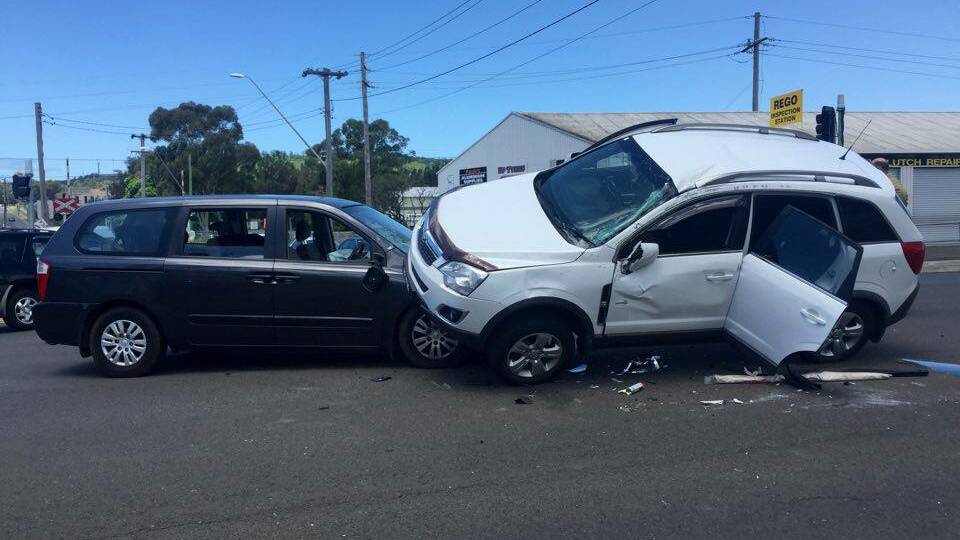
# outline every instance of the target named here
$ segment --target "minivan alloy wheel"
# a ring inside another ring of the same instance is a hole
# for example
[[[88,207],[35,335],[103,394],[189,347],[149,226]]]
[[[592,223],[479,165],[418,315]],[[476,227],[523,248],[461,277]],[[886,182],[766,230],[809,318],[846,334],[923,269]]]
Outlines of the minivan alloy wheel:
[[[411,339],[414,346],[420,354],[432,360],[442,360],[454,353],[459,343],[451,334],[429,315],[423,314],[414,322],[411,332]]]
[[[147,348],[147,342],[146,335],[141,327],[133,321],[127,320],[116,320],[106,326],[103,330],[101,336],[101,350],[108,361],[117,366],[126,367],[132,366],[142,359]]]
[[[526,378],[539,378],[545,373],[555,368],[563,359],[563,346],[561,340],[553,334],[540,332],[528,335],[516,341],[507,352],[508,369],[517,377]]]
[[[27,296],[28,297],[21,298],[14,306],[14,316],[16,317],[17,321],[24,325],[32,325],[32,309],[39,303],[35,298]]]
[[[837,357],[842,356],[855,347],[863,337],[865,330],[865,323],[862,317],[856,312],[847,311],[842,314],[834,328],[831,331],[827,339],[819,351],[820,355],[826,357]]]

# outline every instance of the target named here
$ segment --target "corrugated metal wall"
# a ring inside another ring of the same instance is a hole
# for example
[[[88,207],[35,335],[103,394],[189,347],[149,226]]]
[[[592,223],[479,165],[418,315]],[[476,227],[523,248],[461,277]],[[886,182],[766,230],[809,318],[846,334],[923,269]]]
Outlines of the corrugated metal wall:
[[[915,167],[913,171],[913,183],[910,204],[914,221],[928,243],[939,242],[960,241],[960,168],[950,167]]]

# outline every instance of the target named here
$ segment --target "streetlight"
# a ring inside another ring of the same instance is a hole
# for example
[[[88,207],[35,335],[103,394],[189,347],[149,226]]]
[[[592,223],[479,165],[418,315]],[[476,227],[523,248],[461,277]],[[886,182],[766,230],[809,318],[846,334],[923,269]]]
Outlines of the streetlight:
[[[259,92],[270,104],[287,124],[296,134],[305,145],[308,150],[319,160],[322,162],[324,161],[316,151],[311,146],[296,128],[292,124],[277,106],[256,82],[253,78],[243,73],[237,72],[233,72],[228,75],[234,78],[249,80]]]

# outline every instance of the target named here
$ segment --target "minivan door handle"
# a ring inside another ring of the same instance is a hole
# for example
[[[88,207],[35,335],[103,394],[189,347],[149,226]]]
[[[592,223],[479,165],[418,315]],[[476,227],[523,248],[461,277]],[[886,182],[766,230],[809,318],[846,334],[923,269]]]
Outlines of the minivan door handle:
[[[733,273],[729,272],[720,271],[718,272],[714,272],[706,275],[705,279],[712,282],[727,281],[734,277]]]
[[[818,326],[825,326],[827,321],[820,316],[818,312],[812,309],[808,308],[803,308],[800,310],[802,316],[808,321]]]
[[[254,273],[247,276],[248,280],[255,284],[271,284],[275,282],[273,274],[269,273]]]
[[[279,272],[274,275],[274,281],[278,283],[289,283],[300,280],[301,276],[296,274],[283,272]]]

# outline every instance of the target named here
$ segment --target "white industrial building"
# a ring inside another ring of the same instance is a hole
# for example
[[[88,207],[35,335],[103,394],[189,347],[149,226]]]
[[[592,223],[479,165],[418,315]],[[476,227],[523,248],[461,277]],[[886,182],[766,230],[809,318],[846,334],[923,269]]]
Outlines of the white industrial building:
[[[853,149],[869,159],[885,157],[891,166],[891,175],[899,177],[908,194],[908,208],[927,242],[960,242],[960,112],[847,112],[845,119],[846,144],[850,145],[867,123],[871,123]],[[492,181],[522,173],[549,168],[607,135],[628,126],[659,119],[677,118],[680,123],[715,123],[768,125],[769,115],[764,112],[554,113],[512,112],[438,172],[438,185],[441,192],[464,184]],[[814,134],[816,113],[804,113],[803,125],[795,127]]]

